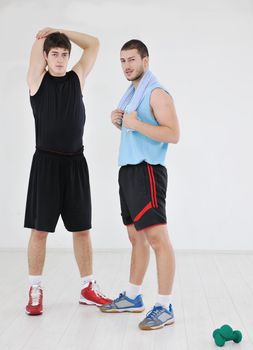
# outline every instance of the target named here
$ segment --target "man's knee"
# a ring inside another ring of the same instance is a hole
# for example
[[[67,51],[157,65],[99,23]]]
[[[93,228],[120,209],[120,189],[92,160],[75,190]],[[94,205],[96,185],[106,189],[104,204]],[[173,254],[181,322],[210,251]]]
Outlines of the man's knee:
[[[89,231],[90,230],[82,230],[84,231],[73,232],[73,238],[80,239],[85,239],[83,240],[89,239],[90,236]]]
[[[166,229],[162,227],[160,227],[156,229],[153,228],[144,230],[146,238],[150,245],[154,250],[158,250],[166,248],[170,243],[168,235]]]
[[[40,241],[45,241],[47,239],[48,233],[49,232],[41,231],[33,229],[31,233],[31,237],[33,240]]]
[[[144,247],[148,245],[147,239],[142,231],[141,232],[137,231],[134,229],[130,230],[128,230],[128,234],[130,242],[131,242],[132,246],[138,246],[136,245],[144,246]]]

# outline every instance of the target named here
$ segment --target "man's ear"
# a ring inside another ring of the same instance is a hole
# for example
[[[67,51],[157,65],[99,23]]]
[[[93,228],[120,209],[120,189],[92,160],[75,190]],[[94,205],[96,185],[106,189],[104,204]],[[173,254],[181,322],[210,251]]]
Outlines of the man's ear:
[[[144,67],[147,68],[149,65],[149,57],[147,56],[143,58]]]

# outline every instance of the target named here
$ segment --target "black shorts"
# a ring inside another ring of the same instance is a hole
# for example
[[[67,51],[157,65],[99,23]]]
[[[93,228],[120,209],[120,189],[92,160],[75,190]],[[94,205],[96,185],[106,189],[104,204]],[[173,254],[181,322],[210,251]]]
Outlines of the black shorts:
[[[61,155],[36,149],[32,162],[28,190],[26,206],[24,227],[35,229],[48,232],[54,232],[59,216],[61,215],[65,226],[67,230],[73,232],[91,229],[91,203],[89,177],[87,164],[83,153],[75,155]]]
[[[119,171],[119,188],[122,220],[125,225],[129,225],[134,224],[136,230],[142,230],[149,227],[162,224],[166,224],[166,202],[167,180],[167,171],[165,167],[161,165],[151,165],[145,162],[135,165],[130,165],[122,166]]]

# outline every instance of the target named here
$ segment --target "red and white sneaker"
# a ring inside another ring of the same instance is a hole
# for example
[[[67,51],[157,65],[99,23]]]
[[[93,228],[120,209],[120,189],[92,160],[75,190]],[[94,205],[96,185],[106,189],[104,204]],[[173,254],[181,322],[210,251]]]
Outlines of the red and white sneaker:
[[[81,304],[90,305],[94,305],[99,306],[111,303],[113,301],[112,300],[106,297],[100,292],[99,287],[96,283],[96,281],[92,281],[88,283],[87,283],[83,289],[82,288],[79,302]]]
[[[43,291],[40,285],[33,285],[30,287],[29,296],[29,301],[26,307],[26,313],[29,315],[41,315],[43,312]]]

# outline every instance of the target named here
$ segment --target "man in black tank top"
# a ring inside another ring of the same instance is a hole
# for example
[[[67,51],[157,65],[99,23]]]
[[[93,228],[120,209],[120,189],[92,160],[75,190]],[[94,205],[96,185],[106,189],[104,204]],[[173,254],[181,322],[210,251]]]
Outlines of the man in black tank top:
[[[24,226],[32,229],[28,247],[29,283],[30,281],[29,301],[25,312],[30,315],[39,315],[43,313],[43,292],[41,286],[41,279],[45,259],[46,243],[48,232],[54,232],[60,214],[68,231],[73,232],[73,241],[74,251],[81,278],[81,285],[80,304],[102,305],[112,301],[99,293],[92,271],[92,252],[89,231],[91,227],[91,205],[88,167],[84,156],[82,139],[85,121],[85,109],[82,97],[82,91],[85,80],[95,62],[99,46],[98,39],[90,35],[71,31],[48,28],[44,28],[37,33],[31,52],[30,63],[27,78],[30,95],[30,100],[35,122],[36,148],[32,163],[28,189]],[[81,58],[71,70],[67,72],[67,66],[71,50],[71,41],[78,45],[83,51]]]

